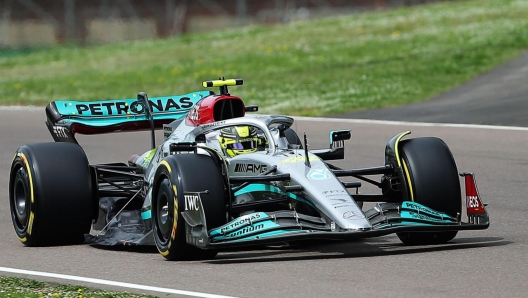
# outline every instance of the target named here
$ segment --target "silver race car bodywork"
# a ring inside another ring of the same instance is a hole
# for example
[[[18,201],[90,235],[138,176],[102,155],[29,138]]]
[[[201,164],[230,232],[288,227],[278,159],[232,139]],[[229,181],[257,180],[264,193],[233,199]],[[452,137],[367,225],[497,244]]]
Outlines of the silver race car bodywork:
[[[241,99],[228,93],[227,86],[242,85],[241,80],[205,81],[204,86],[221,88],[219,95],[206,91],[195,92],[180,96],[150,99],[143,93],[138,94],[138,100],[101,102],[96,104],[54,102],[47,107],[48,126],[57,143],[76,143],[74,133],[96,133],[113,131],[163,128],[164,141],[156,147],[153,133],[153,148],[125,164],[89,165],[91,184],[86,204],[95,206],[89,217],[93,219],[92,233],[86,236],[89,243],[104,245],[136,244],[141,245],[156,245],[161,254],[169,259],[213,257],[218,249],[238,246],[288,242],[306,239],[326,239],[343,240],[379,236],[395,233],[407,244],[443,243],[452,239],[458,230],[485,229],[489,226],[489,218],[478,193],[473,173],[460,173],[465,178],[467,222],[462,221],[462,204],[458,174],[452,155],[443,141],[435,138],[421,138],[401,141],[409,132],[404,132],[389,140],[386,146],[384,165],[370,168],[344,170],[327,161],[344,159],[344,142],[350,138],[350,130],[330,131],[330,145],[328,149],[308,150],[306,134],[302,143],[292,127],[293,117],[245,113],[258,110],[255,106],[245,106]],[[41,245],[49,242],[27,233],[36,224],[17,214],[16,207],[23,196],[17,194],[19,186],[39,184],[20,171],[32,173],[31,163],[39,163],[30,146],[18,150],[13,164],[10,184],[14,225],[20,240],[28,245]],[[233,156],[226,155],[217,137],[223,128],[245,126],[256,129],[261,144],[255,152]],[[362,185],[359,180],[376,185],[381,189],[381,194],[365,195],[348,189],[356,190]],[[373,209],[362,211],[363,202],[378,202]],[[122,112],[135,104],[134,119]],[[418,153],[424,150],[438,156],[425,159]],[[343,181],[341,177],[355,177],[357,181]],[[379,182],[367,176],[382,176]],[[54,196],[68,195],[61,192]]]

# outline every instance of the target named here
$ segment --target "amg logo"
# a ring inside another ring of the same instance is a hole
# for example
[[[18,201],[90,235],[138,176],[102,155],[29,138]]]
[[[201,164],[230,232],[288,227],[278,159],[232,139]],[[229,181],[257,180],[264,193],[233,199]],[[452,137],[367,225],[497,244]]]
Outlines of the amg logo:
[[[263,173],[267,171],[267,165],[255,164],[236,164],[235,167],[235,172],[240,172],[245,173],[249,172],[256,173]]]
[[[68,136],[69,132],[67,128],[59,126],[54,126],[53,128],[53,132],[57,137],[62,138],[68,138]]]
[[[200,199],[198,194],[194,194],[192,195],[184,195],[185,203],[185,210],[194,210],[198,211],[199,210],[199,206],[198,201]]]

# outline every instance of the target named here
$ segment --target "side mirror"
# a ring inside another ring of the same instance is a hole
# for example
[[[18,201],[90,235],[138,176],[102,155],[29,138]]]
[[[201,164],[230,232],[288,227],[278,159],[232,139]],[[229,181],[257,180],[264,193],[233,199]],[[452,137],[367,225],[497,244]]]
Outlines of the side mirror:
[[[330,134],[330,143],[332,149],[332,144],[341,141],[349,140],[351,137],[351,130],[338,130],[336,131],[331,131]]]
[[[349,140],[351,137],[351,130],[340,130],[336,131],[330,131],[330,149],[324,149],[310,150],[311,153],[315,154],[324,160],[335,160],[344,159],[344,154],[345,140]]]
[[[258,110],[258,106],[256,105],[248,105],[250,106],[245,106],[245,111],[248,112],[257,112]]]

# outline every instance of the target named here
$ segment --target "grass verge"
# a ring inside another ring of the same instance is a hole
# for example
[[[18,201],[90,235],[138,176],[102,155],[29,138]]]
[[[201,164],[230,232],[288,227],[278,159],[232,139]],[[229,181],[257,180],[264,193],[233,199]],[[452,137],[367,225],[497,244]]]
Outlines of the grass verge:
[[[155,297],[153,296],[138,295],[125,292],[120,293],[98,290],[91,290],[84,287],[74,286],[59,285],[18,278],[0,276],[0,297],[21,298],[57,297],[64,298],[68,297],[77,298],[126,298]]]
[[[220,77],[244,77],[246,86],[233,88],[232,93],[240,96],[249,104],[258,104],[263,113],[281,113],[301,115],[320,115],[342,113],[354,110],[399,105],[426,99],[452,88],[519,55],[528,47],[528,0],[480,0],[475,1],[459,1],[321,19],[268,27],[256,26],[224,31],[185,35],[178,38],[116,44],[94,47],[59,47],[14,55],[0,56],[0,105],[44,105],[50,101],[61,99],[88,100],[134,98],[138,91],[145,91],[151,96],[173,95],[201,89],[201,81]]]

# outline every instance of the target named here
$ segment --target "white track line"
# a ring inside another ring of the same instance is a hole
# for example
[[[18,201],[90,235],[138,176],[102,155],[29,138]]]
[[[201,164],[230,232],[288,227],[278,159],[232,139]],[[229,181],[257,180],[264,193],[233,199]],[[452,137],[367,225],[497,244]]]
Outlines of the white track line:
[[[0,106],[0,111],[16,111],[20,110],[33,111],[44,111],[46,107],[42,106]]]
[[[136,289],[148,291],[153,291],[157,292],[174,294],[183,295],[195,297],[212,298],[236,298],[232,296],[227,296],[212,294],[181,290],[149,286],[127,283],[90,278],[76,276],[42,272],[17,269],[12,268],[0,267],[0,271],[12,273],[19,274],[34,276],[40,276],[68,280],[98,284],[103,285],[107,285],[120,287],[132,289]]]
[[[441,123],[414,122],[400,121],[370,120],[372,119],[357,119],[335,118],[309,117],[293,116],[294,119],[303,121],[322,122],[352,123],[359,124],[373,124],[382,125],[403,126],[426,127],[444,127],[463,128],[484,129],[499,130],[522,131],[528,131],[528,127],[507,126],[489,125],[465,124]],[[23,110],[28,111],[43,111],[45,107],[31,106],[0,106],[0,111],[19,111]]]

